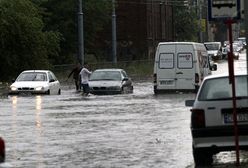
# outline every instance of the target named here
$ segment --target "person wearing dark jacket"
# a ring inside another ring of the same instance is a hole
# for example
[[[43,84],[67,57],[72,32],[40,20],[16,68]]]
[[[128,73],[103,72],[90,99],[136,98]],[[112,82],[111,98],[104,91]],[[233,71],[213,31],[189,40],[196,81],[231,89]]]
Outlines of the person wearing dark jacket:
[[[76,65],[73,69],[68,76],[68,80],[70,78],[73,73],[73,77],[75,84],[77,92],[78,91],[80,91],[80,87],[81,89],[80,84],[80,80],[79,76],[80,78],[79,74],[82,68],[80,63],[76,64]]]

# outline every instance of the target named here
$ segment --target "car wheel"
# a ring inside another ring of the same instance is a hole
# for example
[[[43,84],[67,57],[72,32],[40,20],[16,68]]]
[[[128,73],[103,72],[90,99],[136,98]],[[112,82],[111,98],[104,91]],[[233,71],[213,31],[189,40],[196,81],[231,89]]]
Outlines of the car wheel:
[[[206,150],[196,149],[193,147],[193,155],[194,161],[196,166],[204,166],[211,165],[213,161],[213,153],[212,155],[211,151]]]
[[[50,90],[49,90],[45,93],[48,95],[50,95]]]
[[[158,94],[158,93],[157,89],[154,89],[154,94]]]
[[[59,89],[58,94],[59,95],[61,95],[61,89]]]

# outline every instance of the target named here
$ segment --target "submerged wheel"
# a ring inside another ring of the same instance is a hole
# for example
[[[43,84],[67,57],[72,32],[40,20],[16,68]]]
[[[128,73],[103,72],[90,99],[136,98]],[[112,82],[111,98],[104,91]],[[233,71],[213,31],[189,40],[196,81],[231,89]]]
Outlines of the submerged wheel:
[[[211,151],[199,149],[195,149],[193,146],[193,156],[195,164],[195,166],[207,166],[212,164],[213,160],[213,153]]]
[[[49,90],[45,93],[48,95],[50,95],[50,90]]]

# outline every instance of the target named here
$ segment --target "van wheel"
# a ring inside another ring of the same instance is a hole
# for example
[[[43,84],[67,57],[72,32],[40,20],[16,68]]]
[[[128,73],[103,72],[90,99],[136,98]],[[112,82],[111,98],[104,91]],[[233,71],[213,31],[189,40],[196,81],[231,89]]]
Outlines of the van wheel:
[[[213,160],[213,154],[209,151],[208,150],[196,149],[193,146],[193,156],[195,164],[195,166],[208,166],[212,164]]]
[[[154,89],[154,94],[158,94],[158,93],[157,89]]]

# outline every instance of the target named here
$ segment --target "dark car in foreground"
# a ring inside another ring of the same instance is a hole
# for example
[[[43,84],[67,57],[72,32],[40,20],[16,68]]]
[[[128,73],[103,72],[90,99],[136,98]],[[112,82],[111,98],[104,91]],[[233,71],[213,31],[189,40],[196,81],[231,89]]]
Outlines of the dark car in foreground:
[[[196,96],[195,100],[186,100],[186,106],[192,106],[191,111],[191,128],[192,140],[193,154],[194,160],[196,165],[207,164],[211,164],[213,160],[213,155],[219,152],[224,151],[231,151],[236,149],[235,141],[233,112],[232,93],[232,87],[229,83],[229,79],[228,74],[224,74],[220,75],[214,75],[206,77],[203,82]],[[239,136],[239,148],[242,150],[248,150],[248,75],[244,72],[235,72],[236,98],[236,102],[237,106],[236,110],[237,114],[237,121]]]
[[[95,94],[113,94],[132,93],[133,91],[133,84],[131,78],[129,78],[126,72],[122,69],[116,69],[112,68],[114,69],[98,69],[93,72],[90,77],[89,84],[90,89],[90,93]]]

